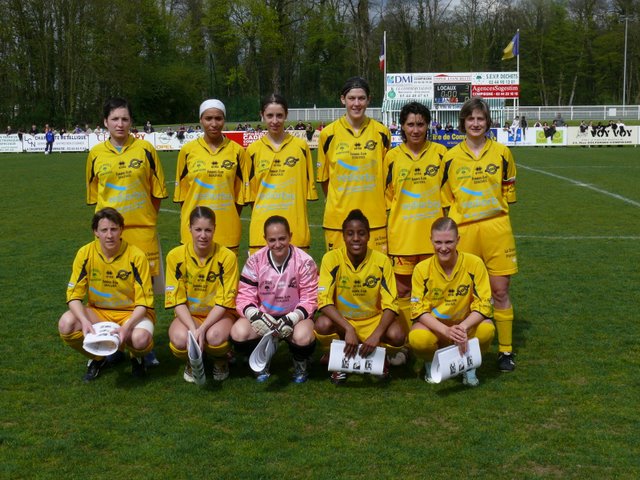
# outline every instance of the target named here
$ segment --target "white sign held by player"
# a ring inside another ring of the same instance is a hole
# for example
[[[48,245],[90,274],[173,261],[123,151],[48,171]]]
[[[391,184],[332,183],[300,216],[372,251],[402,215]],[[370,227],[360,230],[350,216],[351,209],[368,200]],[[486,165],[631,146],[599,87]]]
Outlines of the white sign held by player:
[[[358,352],[353,358],[347,358],[344,354],[345,341],[339,340],[333,340],[331,344],[330,355],[328,369],[330,371],[338,371],[352,373],[358,373],[362,374],[367,373],[375,375],[383,375],[386,348],[378,347],[369,356],[362,358]]]
[[[431,368],[431,378],[435,383],[439,383],[444,380],[454,377],[465,371],[480,367],[482,360],[478,338],[472,338],[468,343],[467,351],[462,356],[457,345],[453,345],[437,350],[434,355]]]

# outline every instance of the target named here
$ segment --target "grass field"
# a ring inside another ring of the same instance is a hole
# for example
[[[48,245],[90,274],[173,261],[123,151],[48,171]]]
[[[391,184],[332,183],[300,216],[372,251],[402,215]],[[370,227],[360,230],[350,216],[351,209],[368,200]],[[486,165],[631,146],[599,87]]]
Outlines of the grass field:
[[[519,365],[513,374],[497,373],[495,350],[484,357],[478,389],[467,389],[455,380],[432,386],[417,378],[408,366],[394,369],[390,385],[364,377],[351,377],[343,388],[335,388],[316,361],[309,381],[299,386],[290,382],[288,354],[281,348],[275,359],[274,374],[267,384],[257,384],[246,367],[236,367],[228,381],[200,388],[182,381],[182,365],[170,355],[166,330],[172,317],[157,296],[158,324],[155,347],[161,363],[143,383],[130,378],[129,365],[110,370],[90,385],[81,383],[85,360],[62,343],[57,334],[57,320],[65,308],[65,291],[73,257],[78,247],[91,240],[90,221],[92,210],[86,206],[83,178],[85,154],[0,155],[0,173],[3,178],[0,247],[1,314],[0,479],[36,478],[98,479],[117,478],[326,479],[447,478],[599,478],[634,479],[640,477],[640,319],[638,314],[640,277],[640,149],[628,148],[596,148],[520,149],[514,150],[518,166],[518,202],[511,210],[521,271],[512,281],[512,297],[516,308],[515,341]],[[158,226],[165,255],[178,239],[178,208],[169,201],[164,201]],[[176,153],[162,153],[161,157],[172,194]],[[313,256],[319,261],[323,247],[320,227],[311,230],[315,240]],[[311,205],[311,223],[320,224],[322,202]]]

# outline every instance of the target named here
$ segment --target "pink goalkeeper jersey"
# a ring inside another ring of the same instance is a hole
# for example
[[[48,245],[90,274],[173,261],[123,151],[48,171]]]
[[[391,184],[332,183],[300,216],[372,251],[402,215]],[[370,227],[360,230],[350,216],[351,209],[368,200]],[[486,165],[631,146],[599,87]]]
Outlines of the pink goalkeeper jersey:
[[[244,310],[249,306],[253,306],[275,317],[279,317],[291,312],[297,308],[305,314],[305,318],[309,318],[317,308],[317,300],[318,278],[317,267],[313,259],[305,251],[290,245],[290,255],[281,267],[276,267],[271,261],[268,247],[264,247],[253,255],[249,257],[241,273],[236,301],[237,312],[244,317]]]

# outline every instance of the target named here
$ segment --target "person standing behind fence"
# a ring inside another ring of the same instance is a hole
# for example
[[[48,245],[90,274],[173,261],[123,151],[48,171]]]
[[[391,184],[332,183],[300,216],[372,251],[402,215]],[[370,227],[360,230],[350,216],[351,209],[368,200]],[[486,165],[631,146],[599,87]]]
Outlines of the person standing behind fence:
[[[427,135],[432,115],[427,107],[417,102],[411,102],[402,108],[400,114],[400,127],[403,143],[388,152],[384,161],[389,165],[386,177],[386,191],[390,204],[387,231],[389,255],[392,261],[397,285],[401,323],[407,334],[411,325],[411,276],[416,265],[434,254],[433,246],[425,240],[426,232],[430,232],[432,222],[443,215],[440,190],[442,179],[442,160],[447,151],[445,146],[428,140]]]
[[[228,248],[237,255],[241,236],[241,226],[240,213],[245,202],[245,192],[249,174],[249,165],[245,151],[241,146],[225,137],[223,133],[226,115],[225,105],[218,99],[207,99],[199,107],[200,122],[204,132],[203,136],[189,142],[182,147],[178,156],[173,201],[181,204],[181,221],[180,225],[181,243],[185,244],[191,241],[189,217],[194,208],[198,206],[207,206],[215,212],[217,224],[213,241]]]
[[[494,317],[497,329],[499,345],[498,366],[501,371],[508,372],[513,371],[515,367],[512,343],[512,332],[514,313],[509,294],[510,277],[518,271],[515,243],[509,216],[509,204],[516,202],[515,180],[516,176],[516,166],[509,148],[485,136],[491,122],[490,108],[484,100],[475,97],[465,102],[460,112],[459,130],[466,135],[465,140],[447,152],[444,158],[443,203],[448,209],[448,216],[458,224],[460,235],[459,250],[479,256],[485,263],[488,270],[494,307]]]
[[[340,99],[346,110],[345,116],[331,123],[321,131],[318,150],[318,180],[321,184],[326,198],[323,226],[325,233],[326,250],[331,250],[344,245],[342,233],[342,221],[352,209],[361,209],[371,223],[370,247],[386,254],[387,248],[385,186],[386,164],[384,160],[385,155],[390,146],[390,133],[388,128],[377,121],[366,116],[366,109],[371,99],[369,85],[365,79],[357,77],[347,79],[342,89]]]
[[[149,142],[130,135],[133,115],[129,103],[123,98],[111,98],[105,102],[103,109],[105,126],[109,132],[110,138],[92,148],[87,157],[86,172],[87,204],[96,206],[96,211],[106,207],[113,207],[124,216],[125,226],[122,236],[128,242],[140,248],[146,255],[149,262],[151,274],[154,278],[154,287],[158,293],[164,292],[164,278],[162,278],[162,262],[157,232],[157,218],[161,200],[168,196],[166,188],[163,168],[155,149]]]
[[[247,201],[252,203],[252,211],[249,238],[249,247],[252,254],[256,252],[266,244],[263,229],[265,221],[273,215],[280,215],[286,218],[290,225],[293,236],[292,243],[299,248],[309,249],[311,240],[306,201],[318,199],[314,178],[313,166],[310,149],[305,139],[293,137],[284,130],[288,112],[287,101],[280,94],[273,94],[262,101],[260,111],[261,119],[267,124],[267,134],[247,147],[247,151],[250,161],[250,177]]]

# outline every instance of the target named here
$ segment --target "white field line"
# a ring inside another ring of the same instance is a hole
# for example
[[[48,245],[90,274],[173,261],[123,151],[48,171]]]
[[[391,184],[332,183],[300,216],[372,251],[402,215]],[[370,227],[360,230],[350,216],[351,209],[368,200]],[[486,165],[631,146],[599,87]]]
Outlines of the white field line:
[[[558,179],[563,180],[577,186],[589,189],[602,194],[616,199],[640,208],[640,202],[638,202],[623,196],[594,186],[571,178],[559,175],[543,170],[527,166],[519,163],[516,167],[521,168],[552,177]]]

